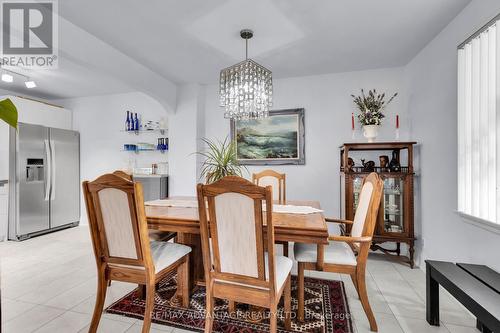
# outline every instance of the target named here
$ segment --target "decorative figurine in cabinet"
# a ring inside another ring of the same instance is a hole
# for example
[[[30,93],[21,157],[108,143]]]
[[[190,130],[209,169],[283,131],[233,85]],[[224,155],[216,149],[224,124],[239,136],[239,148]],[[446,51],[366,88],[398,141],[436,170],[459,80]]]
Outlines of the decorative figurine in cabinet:
[[[414,186],[413,149],[416,142],[383,142],[378,143],[346,143],[340,147],[341,197],[341,216],[348,220],[353,220],[356,209],[363,180],[370,172],[374,171],[378,173],[384,181],[384,187],[379,214],[371,248],[375,251],[379,250],[392,258],[409,263],[412,268],[414,267],[414,194]],[[382,165],[366,168],[366,159],[379,160]],[[402,243],[407,245],[408,256],[402,256],[401,247]],[[343,229],[342,233],[351,232]],[[392,157],[388,164],[388,156]]]

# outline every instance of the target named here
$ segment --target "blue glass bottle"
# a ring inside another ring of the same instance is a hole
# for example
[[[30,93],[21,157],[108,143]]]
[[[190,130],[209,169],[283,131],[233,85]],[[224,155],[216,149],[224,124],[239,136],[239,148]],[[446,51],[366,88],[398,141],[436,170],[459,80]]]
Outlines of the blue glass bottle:
[[[130,131],[131,126],[131,122],[130,111],[127,111],[127,115],[125,125],[125,131]]]
[[[139,131],[139,121],[137,115],[137,113],[135,113],[134,120],[134,129],[135,131]]]

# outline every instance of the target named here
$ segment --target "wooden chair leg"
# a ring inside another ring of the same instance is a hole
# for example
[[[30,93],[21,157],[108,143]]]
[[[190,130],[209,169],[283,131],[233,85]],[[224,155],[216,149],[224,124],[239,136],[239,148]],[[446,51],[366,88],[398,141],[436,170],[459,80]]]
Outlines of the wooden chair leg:
[[[284,303],[285,323],[285,327],[287,330],[291,330],[291,276],[289,273],[289,275],[286,282],[284,290]]]
[[[187,254],[185,263],[181,266],[183,266],[183,271],[182,284],[181,282],[182,288],[182,303],[184,308],[189,308],[190,298],[190,292],[189,287],[190,283],[189,278],[189,264],[190,266],[189,258],[189,254],[188,256]]]
[[[358,288],[358,292],[360,299],[362,305],[369,322],[371,331],[376,332],[378,331],[376,320],[372,311],[371,307],[369,303],[367,292],[365,280],[365,274],[364,270],[358,270],[356,275],[356,279]]]
[[[99,323],[102,313],[104,305],[106,294],[108,283],[105,278],[104,267],[98,272],[97,293],[93,316],[89,330],[90,333],[96,333],[98,328]]]
[[[289,257],[289,244],[288,242],[284,242],[283,245],[283,254],[285,257]]]
[[[207,286],[206,293],[206,308],[205,329],[205,333],[211,333],[212,331],[213,324],[214,318],[214,299],[212,293],[211,287]]]
[[[138,286],[138,291],[139,295],[138,295],[140,299],[145,300],[147,295],[146,289],[146,285],[140,284]]]
[[[304,263],[298,262],[298,312],[297,317],[299,321],[304,321],[304,315],[305,311],[304,306],[305,302],[304,301]]]
[[[277,331],[277,305],[275,301],[272,302],[270,309],[270,314],[269,318],[270,322],[270,333],[276,333]]]
[[[357,282],[356,274],[352,273],[354,274],[350,274],[351,279],[355,288],[359,298],[360,298],[359,296],[359,292]]]
[[[231,315],[232,314],[236,312],[236,302],[231,300],[229,300],[228,303],[228,311]]]
[[[146,303],[144,317],[142,332],[143,333],[149,333],[150,331],[152,317],[154,305],[155,289],[155,284],[154,280],[149,282],[146,286]]]

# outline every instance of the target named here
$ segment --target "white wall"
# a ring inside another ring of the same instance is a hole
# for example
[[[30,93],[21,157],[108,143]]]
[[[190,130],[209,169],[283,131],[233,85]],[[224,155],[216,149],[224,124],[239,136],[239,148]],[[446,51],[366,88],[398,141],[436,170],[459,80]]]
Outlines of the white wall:
[[[406,88],[408,95],[408,109],[412,119],[412,133],[421,143],[420,155],[421,183],[421,204],[416,209],[421,211],[422,237],[424,241],[422,259],[428,258],[455,261],[482,263],[500,270],[500,262],[497,255],[500,251],[500,235],[465,223],[455,212],[457,203],[457,46],[469,36],[500,12],[500,2],[496,0],[474,0],[429,44],[405,68]]]
[[[170,195],[194,195],[196,180],[196,158],[193,154],[196,150],[198,99],[201,89],[199,85],[186,85],[179,88],[178,108],[175,114],[168,113],[161,104],[147,95],[139,92],[99,96],[62,100],[58,101],[74,111],[73,128],[80,132],[81,148],[81,180],[92,180],[104,173],[129,167],[130,161],[137,160],[137,167],[150,167],[152,163],[169,161],[169,187]],[[141,142],[155,143],[158,136],[162,136],[157,133],[145,133],[138,136],[123,131],[125,124],[126,110],[139,113],[144,119],[157,121],[162,117],[168,119],[169,152],[165,154],[157,152],[147,152],[136,154],[122,151],[123,144]],[[87,222],[83,201],[82,203],[82,224]]]
[[[73,129],[80,132],[80,170],[81,180],[92,180],[102,174],[119,169],[126,169],[135,159],[139,167],[150,167],[152,163],[166,160],[168,156],[157,152],[148,152],[137,154],[122,151],[124,143],[131,143],[142,142],[155,143],[159,133],[146,133],[139,136],[130,133],[124,132],[126,115],[127,110],[140,114],[144,119],[158,121],[163,117],[167,119],[168,115],[160,104],[143,93],[128,93],[122,94],[88,97],[62,100],[58,102],[73,110]],[[86,224],[87,220],[85,212],[85,205],[82,198],[82,212],[81,223]]]
[[[172,143],[171,158],[171,176],[172,195],[193,196],[196,194],[197,173],[197,167],[196,163],[197,157],[194,153],[198,150],[197,145],[197,136],[201,133],[200,124],[203,124],[201,113],[203,104],[199,101],[204,97],[204,91],[203,87],[197,84],[188,84],[179,86],[177,98],[177,110],[171,122],[171,135],[173,139]]]
[[[319,200],[328,215],[338,216],[340,204],[339,151],[338,147],[345,142],[351,142],[351,113],[356,111],[350,95],[359,93],[362,87],[366,90],[374,88],[389,93],[401,93],[387,109],[387,117],[381,131],[380,140],[394,140],[395,113],[399,113],[401,121],[401,139],[407,138],[408,128],[408,120],[405,109],[405,93],[403,89],[403,68],[384,69],[274,80],[274,109],[305,108],[306,164],[302,166],[272,166],[272,168],[287,174],[287,199],[300,199]],[[223,118],[223,111],[218,105],[218,85],[209,85],[206,92],[206,122],[205,137],[224,139],[229,133],[229,121]],[[251,173],[268,167],[248,167]],[[362,134],[358,131],[357,140],[364,141]]]

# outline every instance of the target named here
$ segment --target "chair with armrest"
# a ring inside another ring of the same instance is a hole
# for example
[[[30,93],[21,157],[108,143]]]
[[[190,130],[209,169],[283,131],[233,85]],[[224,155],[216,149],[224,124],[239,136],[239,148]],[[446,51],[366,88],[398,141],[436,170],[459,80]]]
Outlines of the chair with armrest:
[[[264,170],[258,173],[252,174],[252,180],[255,184],[263,187],[270,186],[272,187],[273,199],[280,204],[286,204],[286,174],[282,174],[270,169],[268,170]],[[288,257],[289,249],[289,243],[286,241],[276,241],[276,244],[279,244],[283,246],[283,252],[284,256]]]
[[[146,292],[146,306],[142,333],[149,332],[154,302],[155,284],[172,271],[177,270],[179,275],[178,280],[180,293],[185,307],[189,307],[189,254],[192,249],[184,245],[158,241],[150,241],[148,234],[147,224],[143,199],[142,185],[112,174],[106,174],[91,182],[83,181],[83,191],[86,204],[92,241],[97,267],[98,286],[95,307],[89,332],[96,332],[100,321],[107,290],[107,281],[114,280],[144,285]]]
[[[270,332],[277,332],[277,309],[281,296],[284,295],[285,325],[287,329],[291,329],[291,278],[290,274],[293,263],[288,257],[274,255],[274,233],[272,217],[272,207],[271,187],[263,188],[237,176],[228,176],[209,185],[199,184],[197,188],[202,248],[206,285],[206,316],[205,332],[212,332],[214,308],[214,298],[229,299],[229,311],[234,312],[235,302],[250,304],[270,309]],[[263,211],[263,202],[266,206],[266,212]],[[266,227],[267,233],[263,232]],[[266,244],[268,252],[265,251]]]
[[[368,319],[371,331],[377,331],[377,324],[369,303],[365,281],[366,263],[374,232],[383,189],[383,182],[377,173],[371,173],[364,180],[355,216],[354,221],[327,219],[327,222],[343,223],[351,226],[351,232],[349,236],[329,235],[330,244],[326,246],[309,244],[295,243],[294,250],[295,258],[298,262],[298,320],[304,320],[304,270],[314,270],[346,274],[350,275]]]

